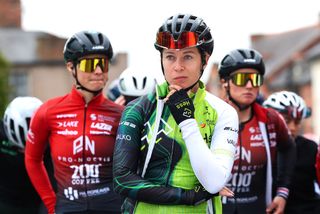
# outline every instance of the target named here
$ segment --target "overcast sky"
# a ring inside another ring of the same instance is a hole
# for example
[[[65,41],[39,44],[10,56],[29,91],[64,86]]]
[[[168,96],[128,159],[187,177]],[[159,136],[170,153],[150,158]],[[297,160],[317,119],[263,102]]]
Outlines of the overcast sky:
[[[293,0],[289,1],[279,0],[167,0],[113,0],[22,0],[22,25],[25,30],[36,31],[43,31],[66,38],[81,30],[96,30],[105,33],[111,41],[115,52],[129,52],[129,66],[160,69],[159,56],[153,45],[156,32],[166,18],[177,13],[189,13],[202,17],[210,28],[214,38],[215,46],[211,61],[219,62],[226,53],[235,48],[246,48],[250,46],[250,34],[269,34],[282,32],[316,24],[319,18],[320,0]]]

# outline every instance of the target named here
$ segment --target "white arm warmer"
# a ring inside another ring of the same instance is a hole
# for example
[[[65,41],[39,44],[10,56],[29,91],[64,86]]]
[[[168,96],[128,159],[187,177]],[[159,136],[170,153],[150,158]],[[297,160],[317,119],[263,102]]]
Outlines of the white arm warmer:
[[[227,113],[229,114],[224,116],[223,121],[217,121],[212,138],[210,149],[203,139],[195,119],[189,119],[184,121],[179,124],[180,130],[181,128],[183,138],[186,144],[192,167],[199,181],[207,191],[213,194],[219,192],[224,187],[230,176],[233,164],[236,145],[238,138],[238,117],[236,111],[232,111]]]

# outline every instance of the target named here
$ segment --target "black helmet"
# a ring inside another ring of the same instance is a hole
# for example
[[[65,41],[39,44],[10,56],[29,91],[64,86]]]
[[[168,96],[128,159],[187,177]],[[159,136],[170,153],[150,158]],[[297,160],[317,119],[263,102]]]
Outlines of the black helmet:
[[[173,37],[175,41],[177,41],[182,33],[183,32],[194,32],[198,35],[198,39],[197,44],[196,46],[200,48],[200,50],[204,51],[211,55],[213,50],[213,39],[209,28],[205,23],[202,18],[197,17],[189,14],[178,14],[168,18],[159,29],[157,33],[157,35],[161,32],[169,32]],[[156,40],[155,45],[156,50],[162,51],[163,47],[159,45]]]
[[[218,72],[219,72],[220,79],[225,79],[229,77],[231,73],[235,71],[236,70],[243,68],[252,68],[258,70],[258,72],[262,75],[264,75],[265,71],[265,67],[262,56],[259,52],[253,49],[236,49],[227,54],[222,60],[219,66]]]
[[[64,53],[64,59],[66,62],[70,61],[74,62],[80,58],[86,55],[93,54],[101,54],[106,55],[108,59],[111,59],[113,55],[113,50],[110,42],[108,38],[103,34],[99,32],[91,31],[82,31],[75,34],[66,41],[63,53]]]

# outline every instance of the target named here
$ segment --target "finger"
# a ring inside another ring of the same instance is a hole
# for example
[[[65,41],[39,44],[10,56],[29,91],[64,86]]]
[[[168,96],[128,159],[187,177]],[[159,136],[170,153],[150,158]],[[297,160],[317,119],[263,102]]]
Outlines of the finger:
[[[183,88],[177,85],[170,85],[169,88],[169,90],[174,90],[178,91],[179,90]]]

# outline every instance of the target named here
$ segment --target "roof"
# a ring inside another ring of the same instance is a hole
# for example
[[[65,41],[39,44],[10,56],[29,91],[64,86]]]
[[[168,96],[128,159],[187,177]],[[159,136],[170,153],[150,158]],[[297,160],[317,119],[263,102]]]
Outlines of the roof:
[[[320,25],[315,25],[313,26],[307,27],[295,30],[277,34],[263,35],[254,35],[251,37],[252,47],[260,52],[264,56],[264,60],[266,67],[266,77],[271,76],[275,73],[280,72],[286,70],[291,63],[298,59],[302,58],[307,60],[312,57],[319,56],[320,50]]]
[[[10,63],[15,64],[31,64],[38,63],[44,61],[53,61],[57,59],[44,58],[43,53],[45,50],[40,51],[37,49],[42,48],[40,40],[48,38],[53,38],[53,40],[50,40],[49,43],[54,41],[63,40],[50,34],[42,32],[35,32],[25,31],[21,29],[15,28],[0,28],[0,51],[3,55]],[[59,53],[63,49],[59,47]],[[54,47],[48,47],[51,48],[54,52]],[[52,45],[56,45],[54,42]],[[63,61],[61,56],[61,61]]]

